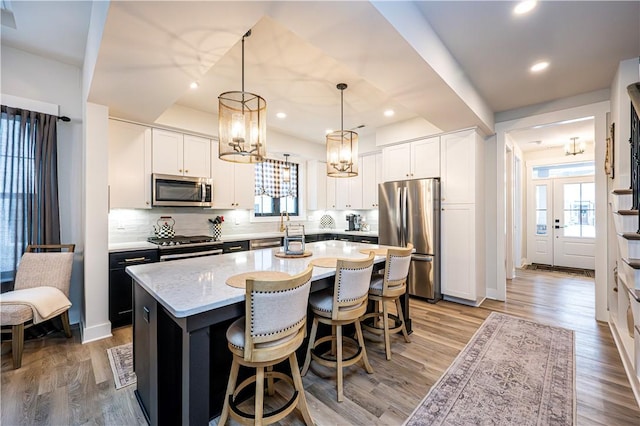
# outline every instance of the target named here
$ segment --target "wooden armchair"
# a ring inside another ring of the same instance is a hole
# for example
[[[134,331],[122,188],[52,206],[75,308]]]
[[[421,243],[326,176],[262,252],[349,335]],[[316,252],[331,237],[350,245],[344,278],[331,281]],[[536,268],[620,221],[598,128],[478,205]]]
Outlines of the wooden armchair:
[[[75,244],[61,244],[57,245],[29,245],[21,258],[15,278],[14,290],[0,295],[0,323],[2,327],[2,333],[11,333],[13,365],[16,369],[21,367],[24,341],[24,330],[34,324],[45,321],[60,315],[66,337],[71,337],[68,312],[72,302],[68,300]]]

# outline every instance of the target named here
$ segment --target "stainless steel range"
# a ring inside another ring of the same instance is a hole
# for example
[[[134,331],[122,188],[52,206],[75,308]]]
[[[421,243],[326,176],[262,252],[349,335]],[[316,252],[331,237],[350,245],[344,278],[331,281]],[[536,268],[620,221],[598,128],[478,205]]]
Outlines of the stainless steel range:
[[[148,241],[159,246],[160,255],[159,257],[160,261],[164,261],[182,259],[196,257],[222,254],[223,241],[216,241],[210,236],[202,235],[200,236],[175,236],[171,238],[165,238],[149,237]]]

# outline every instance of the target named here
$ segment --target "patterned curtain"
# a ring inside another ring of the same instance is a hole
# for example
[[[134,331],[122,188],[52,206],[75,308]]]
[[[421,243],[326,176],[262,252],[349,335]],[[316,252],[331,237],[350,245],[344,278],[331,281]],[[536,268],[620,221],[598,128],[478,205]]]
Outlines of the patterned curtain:
[[[0,121],[0,242],[2,249],[0,256],[0,269],[3,281],[13,279],[18,261],[28,244],[60,244],[60,229],[58,195],[57,156],[57,116],[10,107],[2,105]]]
[[[264,195],[274,198],[279,198],[287,196],[296,198],[298,185],[297,181],[298,177],[298,165],[294,163],[288,163],[290,170],[290,181],[285,183],[285,174],[284,170],[287,165],[284,161],[268,159],[266,161],[256,164],[255,169],[255,195],[259,196]]]

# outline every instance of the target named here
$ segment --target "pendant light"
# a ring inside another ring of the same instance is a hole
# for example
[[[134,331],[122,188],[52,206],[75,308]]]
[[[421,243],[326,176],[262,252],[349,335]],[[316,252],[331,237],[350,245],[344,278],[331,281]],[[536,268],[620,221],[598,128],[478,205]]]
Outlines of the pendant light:
[[[340,130],[329,133],[326,137],[327,161],[327,176],[332,177],[352,177],[358,175],[358,166],[357,162],[358,156],[358,133],[348,130],[344,130],[343,95],[344,91],[348,85],[344,83],[340,83],[336,86],[341,92],[341,125]]]
[[[291,180],[291,167],[288,161],[288,158],[290,154],[283,154],[285,157],[285,163],[283,169],[283,182],[289,183]]]
[[[226,161],[242,163],[256,163],[264,161],[266,157],[266,101],[258,95],[245,91],[244,80],[244,40],[252,34],[250,29],[242,38],[242,90],[225,92],[218,97],[219,103],[219,158]]]
[[[565,155],[574,155],[581,154],[585,152],[585,148],[583,143],[581,141],[579,144],[575,141],[580,138],[578,137],[571,137],[573,138],[569,138],[573,141],[566,144],[565,145]]]

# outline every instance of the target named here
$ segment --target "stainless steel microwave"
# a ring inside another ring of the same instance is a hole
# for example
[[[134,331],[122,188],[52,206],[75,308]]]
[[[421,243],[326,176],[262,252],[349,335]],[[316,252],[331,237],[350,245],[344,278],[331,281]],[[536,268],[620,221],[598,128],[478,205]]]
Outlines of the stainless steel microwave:
[[[159,174],[152,174],[152,206],[164,206],[207,207],[211,207],[213,191],[212,179],[208,178],[204,178]]]

